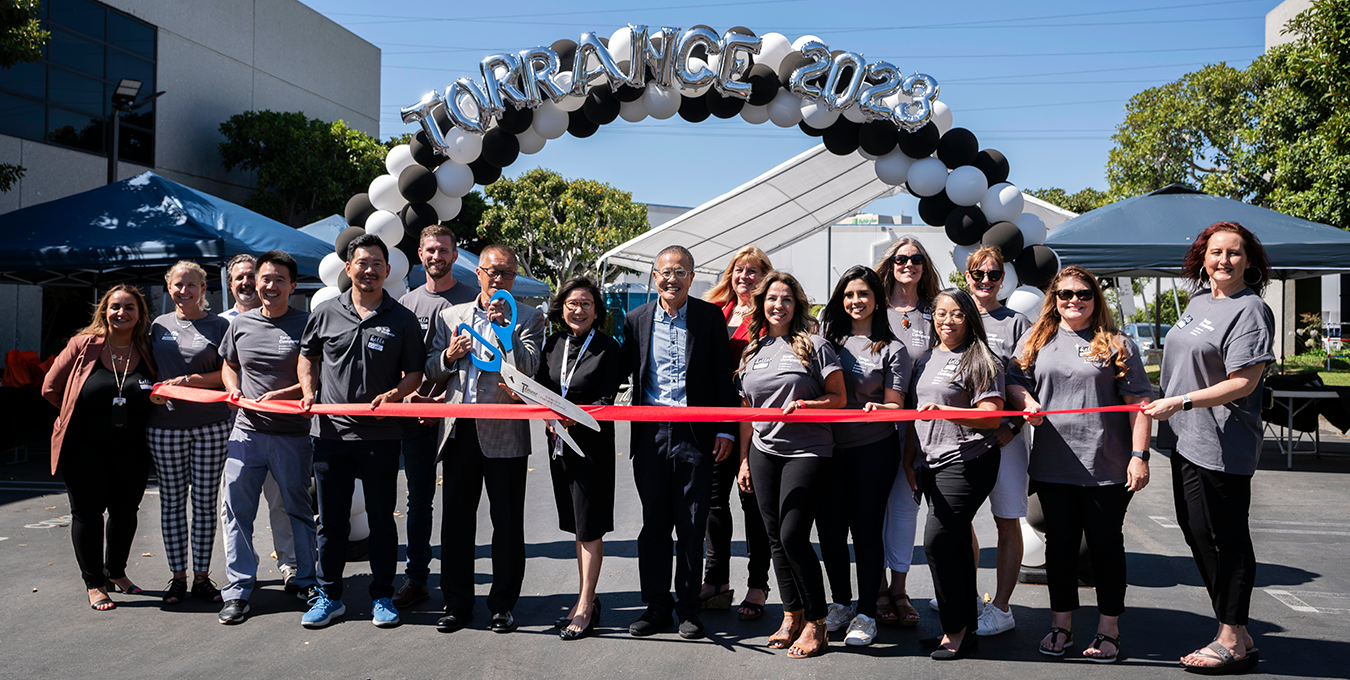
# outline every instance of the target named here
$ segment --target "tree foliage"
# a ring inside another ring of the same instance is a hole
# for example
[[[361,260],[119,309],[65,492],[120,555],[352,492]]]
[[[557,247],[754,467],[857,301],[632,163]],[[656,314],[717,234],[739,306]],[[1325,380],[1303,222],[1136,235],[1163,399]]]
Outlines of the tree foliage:
[[[0,69],[9,69],[21,63],[32,62],[41,58],[43,47],[50,38],[49,31],[42,30],[39,19],[40,0],[9,0],[0,4]],[[0,193],[9,191],[25,174],[26,168],[15,164],[0,163]]]
[[[1052,187],[1043,189],[1026,190],[1026,193],[1040,199],[1064,209],[1080,214],[1087,212],[1112,202],[1108,193],[1088,187],[1072,194],[1060,188]]]
[[[1174,82],[1139,93],[1128,103],[1125,121],[1118,127],[1107,167],[1111,198],[1116,201],[1179,182],[1213,194],[1249,202],[1307,219],[1350,228],[1350,4],[1340,0],[1315,0],[1312,7],[1289,22],[1284,32],[1298,36],[1292,42],[1273,48],[1242,70],[1219,63],[1188,74]]]
[[[1168,288],[1161,291],[1160,298],[1161,304],[1159,322],[1166,325],[1174,325],[1178,319],[1177,309],[1185,310],[1191,296],[1184,289],[1176,289]],[[1144,307],[1129,318],[1129,322],[1136,323],[1154,323],[1154,314],[1155,302],[1147,302]]]
[[[218,146],[224,168],[256,172],[256,188],[245,204],[250,209],[297,228],[329,214],[341,214],[349,197],[365,190],[373,179],[384,172],[385,144],[339,120],[332,123],[306,117],[302,112],[277,113],[269,110],[238,113],[219,126],[225,141]]]
[[[627,241],[648,229],[646,206],[632,201],[631,194],[592,180],[564,178],[555,171],[538,168],[513,179],[502,178],[485,189],[492,202],[483,214],[478,234],[513,245],[521,256],[520,267],[526,275],[558,284],[576,275],[590,274],[603,282],[615,273],[612,267],[602,272],[597,267],[597,261],[603,253]]]

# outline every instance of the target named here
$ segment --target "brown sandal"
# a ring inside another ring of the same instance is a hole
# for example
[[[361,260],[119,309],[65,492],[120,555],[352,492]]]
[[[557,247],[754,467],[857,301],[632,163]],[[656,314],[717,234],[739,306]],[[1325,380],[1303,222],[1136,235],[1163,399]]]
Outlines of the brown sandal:
[[[876,623],[885,626],[892,626],[899,625],[899,620],[896,608],[888,595],[878,598],[876,605],[877,611]]]
[[[809,649],[801,645],[804,635],[798,637],[788,651],[788,656],[793,659],[804,659],[822,655],[828,647],[828,631],[826,619],[822,619],[810,623],[816,626],[817,632],[815,639],[816,644],[813,648]]]
[[[789,617],[786,613],[782,624],[777,632],[769,638],[767,646],[776,649],[782,649],[790,646],[799,635],[804,627],[805,623],[800,617]]]
[[[906,627],[913,627],[917,626],[921,618],[920,612],[913,607],[909,597],[904,591],[898,594],[891,595],[891,604],[896,614],[895,625]]]

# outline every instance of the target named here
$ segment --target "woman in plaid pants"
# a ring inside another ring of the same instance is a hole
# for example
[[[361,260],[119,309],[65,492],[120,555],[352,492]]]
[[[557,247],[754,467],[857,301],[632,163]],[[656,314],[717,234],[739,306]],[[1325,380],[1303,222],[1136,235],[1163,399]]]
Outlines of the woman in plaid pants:
[[[190,590],[193,596],[204,601],[221,602],[220,592],[208,577],[217,524],[216,508],[231,421],[227,404],[196,404],[173,400],[152,409],[146,434],[157,473],[160,490],[163,539],[172,576],[162,600],[167,604],[178,604],[189,592],[186,573],[189,536],[186,507],[190,489],[192,504],[191,544],[195,576]],[[230,321],[209,313],[204,296],[207,289],[207,272],[194,262],[180,261],[168,270],[164,279],[176,310],[155,319],[150,328],[152,353],[163,384],[215,389],[222,387],[219,347]]]

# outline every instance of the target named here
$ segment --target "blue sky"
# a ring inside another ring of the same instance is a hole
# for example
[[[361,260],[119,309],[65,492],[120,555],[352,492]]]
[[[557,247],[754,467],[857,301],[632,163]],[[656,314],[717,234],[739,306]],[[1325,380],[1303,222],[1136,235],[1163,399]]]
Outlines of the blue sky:
[[[731,1],[617,0],[601,2],[429,2],[373,3],[366,0],[303,0],[310,6],[383,50],[381,137],[413,130],[399,121],[398,110],[432,89],[442,90],[457,77],[476,75],[478,61],[491,54],[524,49],[593,31],[604,37],[628,23],[687,28],[702,23],[721,31],[740,24],[761,34],[775,30],[791,39],[807,34],[819,36],[831,47],[890,61],[906,72],[921,71],[938,79],[957,126],[972,130],[985,148],[998,148],[1010,159],[1011,181],[1021,187],[1106,188],[1104,169],[1113,132],[1131,95],[1214,62],[1244,67],[1263,51],[1264,16],[1279,0],[1207,0],[1095,2],[1052,0],[1022,3],[982,1],[883,3],[815,0]],[[819,142],[795,130],[713,118],[696,125],[677,118],[631,124],[620,119],[584,141],[566,135],[533,156],[523,156],[505,172],[509,177],[541,165],[568,176],[596,179],[630,192],[639,202],[695,206],[741,184]],[[876,202],[868,210],[885,214],[914,214],[915,200],[902,196]]]

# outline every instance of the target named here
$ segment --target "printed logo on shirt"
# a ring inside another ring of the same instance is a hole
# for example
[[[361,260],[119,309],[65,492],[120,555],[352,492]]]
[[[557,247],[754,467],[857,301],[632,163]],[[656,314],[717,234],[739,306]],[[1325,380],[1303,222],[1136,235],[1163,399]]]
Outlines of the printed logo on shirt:
[[[950,383],[953,377],[955,377],[960,361],[960,357],[950,357],[941,370],[935,375],[931,385],[938,385],[944,383]]]
[[[1193,319],[1192,315],[1187,314],[1179,320],[1175,326],[1175,328],[1180,329],[1185,328]]]
[[[869,372],[879,367],[879,362],[874,363],[865,358],[847,355],[840,358],[844,364],[846,369],[855,374],[860,375],[865,375]]]
[[[770,363],[770,359],[766,357],[761,358],[757,358],[752,365],[751,370],[760,370],[768,367]]]
[[[1083,358],[1084,362],[1098,368],[1105,367],[1106,363],[1100,359],[1092,358],[1090,355],[1092,350],[1090,345],[1081,345],[1076,343],[1075,347],[1080,358]]]
[[[205,347],[208,343],[206,337],[200,334],[195,334],[192,340],[191,348],[198,349]]]
[[[1197,327],[1192,330],[1190,334],[1193,336],[1197,336],[1205,332],[1211,332],[1217,329],[1208,318],[1203,318]]]
[[[1001,351],[1005,349],[1007,342],[1005,338],[1001,338],[998,334],[991,332],[987,332],[988,345],[995,347]]]
[[[166,330],[161,340],[166,341],[176,342],[178,337],[178,332],[171,330]]]
[[[278,339],[278,350],[284,354],[289,353],[299,343],[298,339],[294,339],[286,333],[280,332]]]
[[[375,326],[370,329],[371,332],[375,334],[382,335],[389,338],[393,338],[395,335],[389,326]]]
[[[796,366],[800,367],[801,364],[799,359],[794,352],[787,352],[779,356],[779,370]]]

